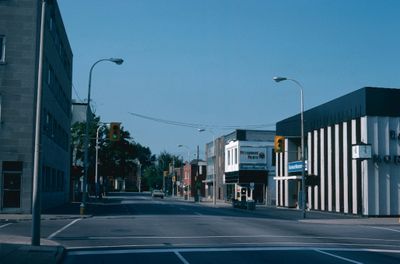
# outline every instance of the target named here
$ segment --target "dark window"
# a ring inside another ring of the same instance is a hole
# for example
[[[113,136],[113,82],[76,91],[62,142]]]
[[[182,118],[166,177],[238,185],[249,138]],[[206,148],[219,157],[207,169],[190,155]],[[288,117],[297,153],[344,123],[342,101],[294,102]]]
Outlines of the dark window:
[[[4,63],[5,61],[5,41],[6,39],[4,35],[0,35],[0,63]]]
[[[272,161],[271,159],[272,163],[272,166],[276,166],[276,154],[274,149],[271,150],[272,156],[271,154],[272,157]]]

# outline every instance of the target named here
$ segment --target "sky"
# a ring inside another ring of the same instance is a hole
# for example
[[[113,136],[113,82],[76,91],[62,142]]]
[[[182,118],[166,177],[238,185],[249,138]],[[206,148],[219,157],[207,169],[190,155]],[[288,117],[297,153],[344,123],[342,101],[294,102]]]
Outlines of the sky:
[[[289,81],[276,83],[271,79],[275,76],[282,76],[294,79],[301,83],[304,89],[304,105],[306,110],[366,86],[400,88],[400,1],[388,0],[222,0],[57,0],[73,53],[73,98],[79,101],[87,99],[89,71],[94,62],[103,58],[119,57],[125,59],[121,66],[108,62],[101,62],[94,67],[92,78],[91,105],[103,122],[120,121],[125,129],[129,131],[135,141],[150,148],[154,155],[164,151],[187,158],[196,152],[196,146],[200,145],[200,157],[204,157],[205,144],[216,137],[230,133],[236,128],[252,128],[259,125],[259,129],[274,130],[277,122],[300,112],[300,92],[295,83]],[[156,119],[172,121],[167,123],[146,119],[132,114],[137,114]],[[198,128],[204,127],[205,131],[199,133]]]

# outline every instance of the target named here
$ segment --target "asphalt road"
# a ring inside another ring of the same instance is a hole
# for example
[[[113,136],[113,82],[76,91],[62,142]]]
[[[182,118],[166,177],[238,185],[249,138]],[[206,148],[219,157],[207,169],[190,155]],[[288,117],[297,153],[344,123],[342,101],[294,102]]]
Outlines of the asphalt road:
[[[153,199],[147,194],[136,195],[112,196],[103,202],[90,204],[87,211],[93,216],[88,218],[47,220],[42,222],[42,237],[53,240],[63,245],[68,249],[63,263],[231,263],[400,263],[400,224],[386,225],[368,222],[363,219],[347,216],[322,213],[308,213],[306,220],[301,219],[301,214],[295,210],[268,208],[259,208],[255,211],[248,211],[220,205],[215,209],[211,204],[203,205],[168,199]],[[1,233],[25,235],[30,233],[30,220],[12,224],[0,229]],[[57,208],[53,213],[63,213],[77,208]]]

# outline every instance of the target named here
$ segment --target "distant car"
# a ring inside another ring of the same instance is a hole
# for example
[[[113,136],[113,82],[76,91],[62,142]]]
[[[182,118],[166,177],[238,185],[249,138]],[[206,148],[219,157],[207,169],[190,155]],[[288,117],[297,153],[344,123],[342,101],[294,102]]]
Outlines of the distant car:
[[[154,198],[158,197],[162,199],[164,198],[164,192],[161,190],[153,190],[152,193],[152,197]]]

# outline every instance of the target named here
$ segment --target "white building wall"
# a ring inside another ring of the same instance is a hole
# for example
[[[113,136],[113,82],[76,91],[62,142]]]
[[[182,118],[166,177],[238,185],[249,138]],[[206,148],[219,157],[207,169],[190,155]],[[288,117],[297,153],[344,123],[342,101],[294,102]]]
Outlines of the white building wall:
[[[344,121],[342,130],[343,136],[343,146],[342,150],[343,164],[343,203],[344,213],[349,213],[349,183],[348,166],[351,164],[348,164],[348,148],[351,148],[351,144],[349,144],[348,139],[347,130],[348,132],[348,123]]]
[[[318,150],[319,145],[318,142],[319,138],[318,134],[318,130],[314,130],[313,133],[314,134],[313,141],[314,142],[313,147],[314,154],[313,157],[313,171],[312,169],[313,175],[315,175],[320,176],[318,170],[318,161],[319,157]],[[312,187],[314,194],[313,209],[318,210],[320,209],[318,205],[319,203],[319,188],[317,184],[316,186]]]
[[[336,212],[340,212],[340,206],[341,208],[340,199],[340,194],[341,196],[340,189],[340,172],[341,174],[340,167],[340,140],[339,138],[340,128],[339,124],[335,124],[334,128],[335,130],[334,144],[335,148],[335,158],[334,156],[335,162],[335,210]]]
[[[320,169],[320,189],[321,197],[320,195],[321,203],[321,209],[322,211],[326,210],[325,203],[326,195],[325,191],[326,179],[326,167],[324,166],[326,157],[324,156],[326,146],[325,145],[325,129],[321,127],[320,132],[320,157],[319,155],[321,168]]]
[[[358,176],[357,165],[357,160],[352,160],[352,213],[357,215],[358,211],[358,203],[357,186],[362,183],[358,182],[357,174]],[[357,121],[352,119],[351,124],[351,141],[352,145],[358,144],[357,139]]]
[[[288,139],[285,139],[284,150],[284,151],[283,155],[285,156],[284,163],[283,172],[283,176],[287,176],[288,174],[287,170],[288,166],[288,162],[289,156],[288,147],[289,149]],[[284,205],[285,207],[289,207],[289,181],[285,180],[286,181],[282,181],[284,190]]]
[[[372,155],[379,155],[379,158],[364,162],[363,180],[366,182],[363,184],[364,204],[364,214],[369,215],[400,215],[399,207],[400,189],[400,162],[397,161],[397,156],[400,156],[400,118],[394,117],[366,117],[362,119],[363,123],[367,128],[367,132],[363,135],[372,145]],[[391,136],[391,130],[393,133],[393,139]]]
[[[320,186],[316,187],[307,187],[308,205],[311,209],[331,211],[353,214],[388,216],[400,215],[400,117],[363,117],[358,120],[353,120],[319,129],[307,133],[308,155],[308,162],[307,166],[310,174],[314,174],[320,176]],[[296,159],[288,153],[295,153],[296,145],[292,143],[287,142],[284,153],[277,154],[277,163],[280,167],[280,176],[287,176],[288,163]],[[352,159],[350,150],[352,146],[361,143],[371,144],[372,155],[378,155],[379,159],[375,158],[361,161]],[[290,197],[295,193],[288,180],[284,180],[277,190],[276,196],[280,205],[290,206]]]
[[[333,192],[334,188],[333,183],[333,176],[334,178],[333,171],[333,157],[332,146],[333,142],[332,131],[333,130],[331,126],[327,126],[327,160],[328,158],[327,165],[327,177],[328,185],[327,183],[328,195],[328,211],[333,211]]]

